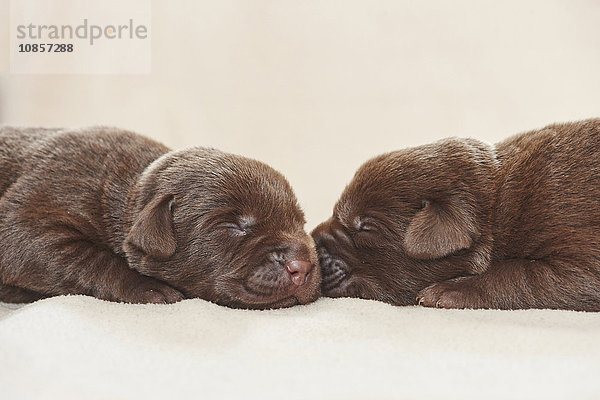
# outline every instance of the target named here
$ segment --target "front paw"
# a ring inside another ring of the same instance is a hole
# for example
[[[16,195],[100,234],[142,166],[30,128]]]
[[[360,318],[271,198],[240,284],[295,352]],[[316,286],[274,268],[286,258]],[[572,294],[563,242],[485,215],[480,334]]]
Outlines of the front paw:
[[[477,291],[470,284],[471,277],[462,277],[446,281],[433,284],[420,291],[417,296],[417,304],[427,307],[433,307],[451,309],[478,308],[479,298]]]
[[[143,303],[164,304],[175,303],[185,298],[182,293],[168,285],[156,279],[149,278],[142,283],[132,288],[129,292],[124,301],[130,303]]]

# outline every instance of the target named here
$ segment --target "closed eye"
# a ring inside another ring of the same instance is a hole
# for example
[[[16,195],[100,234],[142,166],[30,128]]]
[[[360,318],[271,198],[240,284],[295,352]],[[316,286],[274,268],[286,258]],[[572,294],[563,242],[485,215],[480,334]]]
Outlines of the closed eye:
[[[376,231],[376,227],[374,225],[368,224],[362,224],[360,227],[359,231],[364,232],[371,232]]]
[[[251,216],[243,216],[239,217],[237,222],[224,222],[221,226],[227,229],[236,236],[243,236],[247,234],[255,224],[256,222],[255,218]]]
[[[236,223],[227,222],[220,225],[226,229],[232,234],[236,236],[243,236],[247,234],[247,229],[243,227]]]
[[[356,217],[353,222],[354,222],[354,227],[357,232],[373,232],[377,230],[377,228],[375,224],[367,218]]]

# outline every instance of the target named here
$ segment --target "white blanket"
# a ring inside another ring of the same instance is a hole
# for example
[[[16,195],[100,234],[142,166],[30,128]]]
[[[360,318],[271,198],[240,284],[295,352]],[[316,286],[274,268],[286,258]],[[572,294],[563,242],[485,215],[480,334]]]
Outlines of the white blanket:
[[[311,305],[268,311],[233,310],[199,300],[188,300],[172,305],[131,305],[106,302],[83,296],[54,297],[22,307],[0,304],[0,399],[319,399],[497,399],[520,398],[557,399],[600,399],[600,314],[542,310],[512,311],[453,311],[408,307],[395,307],[378,302],[353,299],[322,299]]]

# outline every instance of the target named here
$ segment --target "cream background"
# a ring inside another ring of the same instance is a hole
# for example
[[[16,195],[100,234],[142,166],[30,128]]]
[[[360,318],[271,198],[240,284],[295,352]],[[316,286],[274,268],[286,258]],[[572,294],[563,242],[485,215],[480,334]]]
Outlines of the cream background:
[[[379,153],[452,135],[469,136],[491,141],[553,122],[599,116],[600,105],[600,2],[596,1],[294,1],[154,1],[152,5],[152,74],[144,75],[8,75],[8,0],[0,0],[0,71],[0,124],[70,126],[105,124],[131,129],[155,138],[174,148],[197,145],[211,146],[263,160],[284,173],[292,183],[308,217],[308,230],[329,215],[334,202],[361,162]]]

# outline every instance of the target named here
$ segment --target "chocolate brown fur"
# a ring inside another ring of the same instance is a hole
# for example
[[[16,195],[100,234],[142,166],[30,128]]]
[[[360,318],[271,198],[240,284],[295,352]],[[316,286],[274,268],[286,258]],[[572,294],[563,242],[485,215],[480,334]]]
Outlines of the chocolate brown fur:
[[[503,309],[546,308],[600,311],[600,118],[580,122],[551,125],[539,130],[518,135],[493,146],[471,139],[448,139],[424,146],[397,151],[374,158],[361,167],[336,204],[332,218],[315,229],[312,234],[318,246],[323,274],[322,291],[330,297],[349,296],[376,299],[399,305],[419,304],[448,308],[496,308]]]
[[[315,300],[319,295],[320,269],[311,267],[318,262],[312,240],[303,230],[304,216],[289,185],[283,176],[263,163],[211,149],[199,148],[171,152],[163,145],[130,132],[100,127],[82,130],[40,129],[20,129],[5,127],[0,129],[0,302],[26,302],[49,296],[65,294],[85,294],[108,300],[137,303],[178,301],[183,298],[198,297],[231,307],[254,308],[284,307]]]

